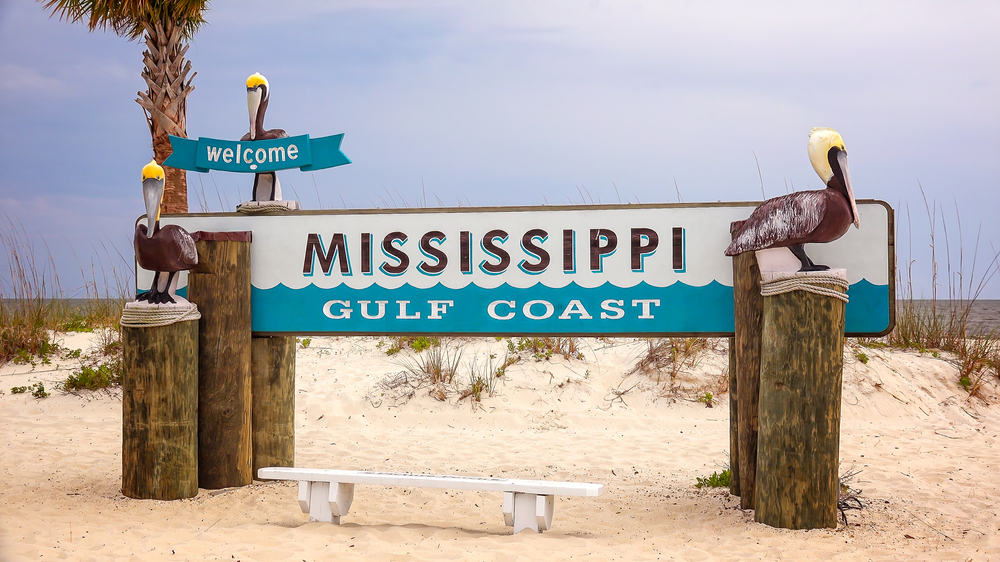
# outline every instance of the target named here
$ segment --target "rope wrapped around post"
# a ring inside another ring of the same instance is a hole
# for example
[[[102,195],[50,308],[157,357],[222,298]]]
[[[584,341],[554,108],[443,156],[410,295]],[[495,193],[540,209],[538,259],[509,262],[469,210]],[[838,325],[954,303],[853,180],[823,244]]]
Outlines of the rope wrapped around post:
[[[201,315],[196,305],[192,304],[186,307],[178,306],[152,306],[130,302],[126,304],[119,324],[124,327],[139,328],[145,328],[165,326],[179,322],[200,319]]]
[[[761,279],[761,296],[771,296],[800,290],[819,295],[831,297],[847,302],[849,296],[845,293],[849,288],[849,283],[844,277],[837,275],[831,275],[812,272],[806,274],[798,273],[787,276],[778,277],[768,280]],[[845,292],[841,292],[836,289],[822,286],[823,284],[836,286],[842,288]]]

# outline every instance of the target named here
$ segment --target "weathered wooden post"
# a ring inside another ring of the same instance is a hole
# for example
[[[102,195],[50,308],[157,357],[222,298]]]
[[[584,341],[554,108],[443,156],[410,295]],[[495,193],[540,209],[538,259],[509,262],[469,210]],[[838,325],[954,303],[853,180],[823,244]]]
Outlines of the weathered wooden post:
[[[735,338],[731,336],[728,340],[729,354],[729,395],[730,417],[730,494],[737,496],[741,496],[739,463],[738,402],[738,383],[736,375],[735,358]]]
[[[792,529],[835,528],[837,524],[839,446],[846,289],[848,285],[844,269],[826,272],[798,273],[763,284],[764,296],[760,385],[759,434],[756,480],[756,521],[772,526]]]
[[[760,292],[760,272],[755,254],[752,250],[733,256],[733,277],[735,336],[733,357],[736,361],[730,366],[735,372],[737,393],[738,453],[739,492],[742,509],[755,509],[755,485],[758,449],[758,411],[761,340],[762,298]]]
[[[202,314],[199,337],[199,405],[198,436],[199,482],[202,488],[213,489],[248,485],[252,482],[251,465],[251,337],[250,232],[199,232],[194,234],[200,258],[213,265],[211,274],[191,273],[188,283],[188,299],[198,304]]]
[[[295,433],[294,429],[296,337],[292,336],[271,337],[253,337],[251,345],[252,353],[251,371],[252,375],[252,474],[255,478],[260,467],[294,467],[294,451]]]
[[[128,303],[122,329],[124,374],[122,384],[123,443],[122,454],[122,493],[130,498],[168,500],[195,497],[198,492],[198,323],[197,308],[187,315],[189,319],[166,325],[142,325],[143,321],[131,323],[126,319],[135,303]]]

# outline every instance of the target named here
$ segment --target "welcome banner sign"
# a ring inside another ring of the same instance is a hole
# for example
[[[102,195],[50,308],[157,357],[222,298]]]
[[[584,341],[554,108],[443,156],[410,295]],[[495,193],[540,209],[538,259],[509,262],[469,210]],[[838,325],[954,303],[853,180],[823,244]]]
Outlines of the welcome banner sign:
[[[190,231],[251,231],[252,327],[256,334],[457,334],[478,335],[529,334],[609,336],[733,335],[732,261],[722,253],[730,242],[729,224],[748,217],[756,203],[687,204],[329,211],[303,211],[283,216],[250,216],[234,213],[162,216],[161,223],[179,225]],[[882,334],[891,328],[894,287],[893,211],[885,202],[863,201],[858,203],[861,225],[836,242],[808,246],[812,260],[847,270],[850,283],[846,330],[849,336]],[[152,273],[139,271],[137,287],[149,287]]]
[[[173,136],[169,137],[173,152],[162,164],[166,166],[201,172],[213,170],[248,173],[261,173],[285,169],[298,168],[304,171],[323,169],[351,163],[350,159],[340,150],[344,134],[339,134],[315,139],[305,135],[268,140],[242,141],[232,141],[202,137],[196,140]]]

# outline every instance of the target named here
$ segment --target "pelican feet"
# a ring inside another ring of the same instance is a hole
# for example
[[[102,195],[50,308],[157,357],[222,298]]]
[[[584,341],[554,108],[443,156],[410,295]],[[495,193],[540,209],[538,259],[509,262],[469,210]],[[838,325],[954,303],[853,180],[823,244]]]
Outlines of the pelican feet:
[[[830,269],[829,265],[815,264],[805,253],[803,244],[796,244],[788,247],[793,254],[801,263],[800,272],[821,271],[826,271]]]
[[[802,272],[821,271],[826,271],[831,269],[830,266],[818,264],[812,264],[808,266],[804,266],[798,271]]]
[[[176,302],[168,292],[160,292],[148,291],[148,292],[141,294],[136,297],[136,302],[147,302],[150,304],[176,304]]]

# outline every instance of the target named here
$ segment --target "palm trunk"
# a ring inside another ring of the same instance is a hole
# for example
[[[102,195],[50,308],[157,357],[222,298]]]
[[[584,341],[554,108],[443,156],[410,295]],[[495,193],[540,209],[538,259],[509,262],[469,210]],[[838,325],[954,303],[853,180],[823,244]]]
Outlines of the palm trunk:
[[[172,152],[167,135],[186,137],[186,101],[194,86],[190,83],[197,72],[188,77],[192,64],[184,58],[189,45],[183,43],[182,27],[169,22],[146,26],[145,42],[147,49],[143,54],[145,68],[141,74],[148,87],[147,92],[139,92],[137,102],[143,108],[151,134],[154,157],[161,164]],[[161,208],[164,214],[188,212],[186,174],[185,170],[164,166],[166,178]]]

